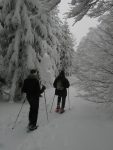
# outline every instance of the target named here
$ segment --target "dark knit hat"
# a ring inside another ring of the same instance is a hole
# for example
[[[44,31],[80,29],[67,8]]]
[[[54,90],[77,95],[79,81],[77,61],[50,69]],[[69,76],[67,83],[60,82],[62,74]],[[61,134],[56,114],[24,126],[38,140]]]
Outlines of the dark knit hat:
[[[36,73],[38,71],[35,69],[31,69],[30,72],[32,74]]]
[[[65,76],[65,73],[63,69],[60,73],[60,76]]]

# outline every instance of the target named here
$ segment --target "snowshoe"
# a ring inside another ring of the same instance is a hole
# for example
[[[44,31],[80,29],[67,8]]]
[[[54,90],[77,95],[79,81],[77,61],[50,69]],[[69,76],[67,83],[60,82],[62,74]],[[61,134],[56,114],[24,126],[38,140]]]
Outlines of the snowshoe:
[[[61,114],[65,112],[65,110],[61,108],[59,111],[60,115]]]
[[[35,126],[30,126],[27,128],[27,132],[33,131],[37,129],[39,126],[37,125]]]
[[[59,112],[60,108],[60,106],[57,106],[56,110],[55,108],[55,112]]]
[[[57,109],[56,107],[55,112],[59,112],[60,109]]]

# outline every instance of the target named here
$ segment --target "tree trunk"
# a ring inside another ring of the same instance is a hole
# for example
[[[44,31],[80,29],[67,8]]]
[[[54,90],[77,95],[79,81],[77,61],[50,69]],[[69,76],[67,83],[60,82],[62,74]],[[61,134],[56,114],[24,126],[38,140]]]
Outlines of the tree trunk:
[[[18,74],[18,70],[16,69],[14,73],[14,74],[11,87],[10,93],[10,97],[9,101],[12,102],[14,102],[15,95],[16,91],[15,93],[16,89],[17,83],[18,76],[17,78]]]

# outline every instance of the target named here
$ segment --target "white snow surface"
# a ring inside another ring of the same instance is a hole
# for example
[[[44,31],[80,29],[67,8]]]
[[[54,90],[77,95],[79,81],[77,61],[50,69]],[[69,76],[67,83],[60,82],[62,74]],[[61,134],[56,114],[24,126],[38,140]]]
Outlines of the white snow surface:
[[[46,97],[49,119],[49,123],[46,118],[45,101],[43,96],[40,100],[39,118],[38,120],[39,128],[33,132],[27,133],[26,130],[29,107],[28,103],[26,102],[21,112],[14,130],[12,130],[13,125],[21,106],[21,103],[11,103],[1,102],[0,105],[0,150],[113,150],[113,118],[107,113],[102,109],[102,105],[87,101],[86,101],[81,98],[76,97],[78,91],[76,86],[71,86],[69,89],[69,98],[71,105],[71,109],[69,110],[68,96],[66,103],[66,112],[63,114],[58,114],[54,112],[56,105],[57,96],[55,99],[53,106],[52,112],[50,113],[50,109],[54,94],[54,89],[52,88],[46,90]]]

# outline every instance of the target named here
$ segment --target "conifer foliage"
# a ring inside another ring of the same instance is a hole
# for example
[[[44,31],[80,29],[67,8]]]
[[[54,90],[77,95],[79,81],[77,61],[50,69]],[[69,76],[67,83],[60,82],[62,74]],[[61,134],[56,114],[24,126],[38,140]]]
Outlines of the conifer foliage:
[[[29,69],[34,69],[34,68],[38,70],[41,78],[40,80],[44,82],[48,80],[49,84],[51,84],[48,79],[43,76],[45,71],[45,74],[49,76],[52,73],[54,77],[54,71],[58,70],[57,67],[59,67],[60,53],[62,42],[60,41],[63,37],[62,36],[61,21],[59,21],[58,15],[58,11],[56,10],[51,10],[61,1],[59,0],[23,0],[2,0],[0,4],[0,43],[1,49],[0,53],[3,57],[4,61],[5,74],[4,76],[7,82],[7,84],[10,89],[10,101],[16,100],[20,98],[21,100],[21,93],[20,89],[21,89],[24,78],[28,75]],[[52,64],[47,66],[47,62],[44,60],[49,60],[49,64]]]
[[[72,7],[70,11],[69,13],[68,11],[68,16],[69,18],[74,17],[75,21],[75,24],[78,20],[79,21],[86,15],[90,16],[91,17],[97,17],[102,15],[106,12],[110,11],[113,7],[113,0],[72,0],[71,3]]]
[[[2,26],[3,27],[0,33],[1,38],[0,41],[2,49],[2,54],[4,57],[6,76],[7,81],[11,89],[10,92],[10,98],[11,102],[14,98],[16,90],[20,86],[21,86],[22,76],[24,79],[25,74],[27,73],[27,69],[36,68],[37,63],[38,63],[36,58],[38,57],[36,54],[36,49],[37,43],[36,34],[40,35],[38,36],[40,37],[45,36],[45,33],[43,36],[43,32],[38,32],[38,28],[40,28],[40,22],[36,23],[38,21],[38,17],[41,17],[41,11],[42,5],[40,1],[32,0],[34,1],[28,0],[3,0],[2,3],[1,16],[0,18]],[[38,14],[36,18],[35,15]]]
[[[60,65],[61,69],[65,70],[65,71],[67,75],[71,74],[72,70],[72,66],[73,58],[74,51],[73,47],[74,47],[73,43],[72,34],[70,33],[68,24],[66,20],[65,21],[62,27],[63,32],[62,33],[62,37],[63,41],[62,39],[61,44],[60,59]]]

